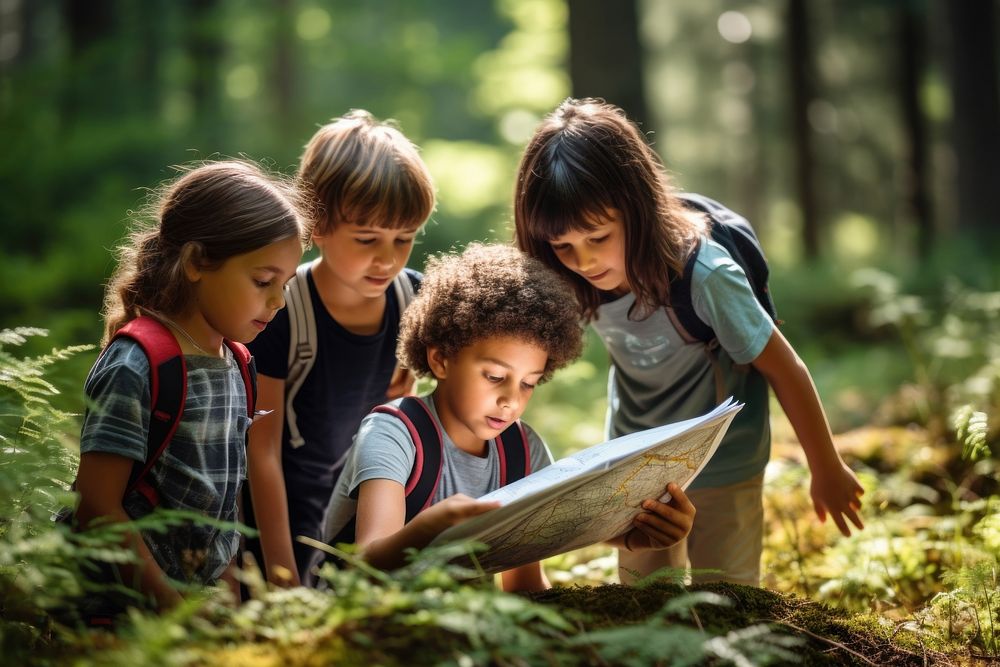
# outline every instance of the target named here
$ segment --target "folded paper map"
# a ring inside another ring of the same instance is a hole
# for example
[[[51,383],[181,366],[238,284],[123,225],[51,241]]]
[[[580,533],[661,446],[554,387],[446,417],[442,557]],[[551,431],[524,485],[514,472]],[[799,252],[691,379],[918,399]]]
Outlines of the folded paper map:
[[[654,497],[669,500],[664,488],[670,481],[686,488],[712,457],[736,413],[743,407],[730,398],[704,416],[631,434],[590,447],[484,496],[481,500],[499,500],[503,506],[445,530],[434,540],[433,545],[470,540],[487,544],[488,551],[476,555],[477,560],[487,573],[501,571],[613,538],[630,530],[643,500]]]

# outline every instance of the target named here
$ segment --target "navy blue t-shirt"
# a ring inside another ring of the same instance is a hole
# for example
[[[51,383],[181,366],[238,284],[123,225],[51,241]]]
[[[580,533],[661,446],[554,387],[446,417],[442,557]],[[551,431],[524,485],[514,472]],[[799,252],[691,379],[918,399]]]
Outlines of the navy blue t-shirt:
[[[386,402],[386,392],[396,364],[395,353],[399,327],[399,307],[394,287],[388,288],[385,314],[380,331],[371,335],[360,335],[348,331],[331,316],[322,302],[310,271],[308,275],[308,287],[316,320],[317,340],[315,344],[316,356],[313,368],[303,382],[294,400],[298,428],[305,442],[301,447],[291,448],[287,419],[283,429],[282,458],[293,543],[301,575],[306,578],[307,563],[302,560],[312,551],[293,541],[296,535],[304,534],[318,539],[321,534],[323,515],[360,422],[375,406]],[[281,309],[265,330],[248,346],[255,358],[258,373],[282,380],[287,376],[290,332],[288,310]],[[416,291],[422,276],[418,272],[405,269]]]

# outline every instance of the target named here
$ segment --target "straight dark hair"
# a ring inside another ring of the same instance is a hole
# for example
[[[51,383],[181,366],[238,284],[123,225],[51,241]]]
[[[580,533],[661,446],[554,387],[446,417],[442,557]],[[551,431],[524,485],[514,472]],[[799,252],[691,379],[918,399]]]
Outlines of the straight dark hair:
[[[619,108],[596,98],[576,99],[569,98],[544,119],[527,146],[518,171],[514,204],[515,240],[519,248],[556,270],[574,286],[585,321],[593,319],[602,301],[601,292],[582,277],[565,267],[552,250],[550,241],[570,231],[591,232],[613,209],[620,215],[624,229],[627,280],[636,300],[635,316],[643,318],[657,308],[670,304],[668,268],[679,273],[705,227],[697,223],[698,218],[688,215],[674,192],[663,165],[636,125]]]

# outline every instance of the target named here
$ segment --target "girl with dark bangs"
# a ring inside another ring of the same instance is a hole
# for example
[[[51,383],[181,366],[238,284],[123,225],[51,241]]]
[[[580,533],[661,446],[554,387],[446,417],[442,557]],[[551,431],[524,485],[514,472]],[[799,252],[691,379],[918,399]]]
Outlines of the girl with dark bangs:
[[[694,200],[704,198],[675,191],[659,159],[637,127],[616,107],[596,99],[567,100],[545,119],[528,144],[519,169],[515,198],[516,244],[567,278],[577,292],[582,316],[601,337],[611,357],[606,435],[610,438],[701,415],[713,408],[720,396],[731,395],[745,403],[715,455],[687,492],[698,512],[689,538],[667,550],[639,554],[619,550],[622,581],[627,582],[666,566],[716,571],[696,578],[759,585],[763,522],[763,472],[770,453],[768,386],[772,386],[805,451],[812,476],[811,495],[821,522],[829,515],[844,535],[863,527],[859,514],[863,490],[834,447],[826,416],[808,370],[757,299],[742,267],[710,234],[712,222]],[[693,261],[689,298],[695,315],[715,336],[708,344],[694,338],[679,323],[671,296],[671,276],[680,276]]]

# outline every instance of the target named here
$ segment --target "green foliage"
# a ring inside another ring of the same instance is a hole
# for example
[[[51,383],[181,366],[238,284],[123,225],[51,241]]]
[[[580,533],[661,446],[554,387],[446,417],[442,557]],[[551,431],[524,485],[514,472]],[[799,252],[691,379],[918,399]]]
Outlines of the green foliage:
[[[236,608],[226,603],[226,595],[216,590],[194,596],[178,609],[159,617],[132,612],[117,641],[110,646],[80,645],[82,663],[123,666],[226,664],[314,664],[456,665],[527,664],[572,665],[641,664],[698,664],[715,657],[738,664],[765,664],[776,659],[790,660],[788,648],[799,641],[761,625],[730,631],[697,627],[697,615],[717,605],[732,606],[732,600],[711,592],[663,595],[663,591],[647,591],[646,595],[660,609],[638,624],[592,629],[589,615],[495,590],[491,579],[468,580],[469,573],[448,564],[457,555],[468,553],[469,546],[452,546],[420,552],[410,565],[390,575],[371,569],[348,552],[329,549],[347,565],[339,568],[327,564],[320,571],[328,589],[271,590],[255,585],[254,599]]]
[[[903,292],[898,279],[883,271],[868,269],[855,274],[855,283],[867,291],[871,300],[870,324],[875,327],[890,327],[897,333],[913,367],[915,384],[909,396],[901,396],[894,409],[896,419],[913,419],[928,426],[935,434],[946,435],[953,423],[968,458],[975,459],[989,453],[986,413],[1000,408],[1000,293],[971,290],[956,279],[947,279],[936,292],[923,296]]]
[[[43,636],[45,612],[60,605],[63,599],[81,594],[78,555],[88,548],[76,549],[66,527],[52,523],[56,511],[73,501],[68,490],[75,458],[63,434],[71,415],[52,408],[48,400],[59,392],[44,376],[50,366],[85,348],[58,350],[35,358],[23,358],[13,355],[11,348],[23,345],[29,337],[46,335],[44,330],[28,328],[0,331],[0,612],[0,643],[4,654],[16,655],[12,641],[28,649]]]
[[[987,443],[988,427],[986,413],[975,411],[969,404],[958,408],[953,415],[952,420],[957,440],[963,447],[962,455],[964,459],[975,461],[987,457],[992,453]]]
[[[60,392],[44,375],[50,366],[88,348],[83,346],[58,350],[37,357],[21,358],[14,355],[9,348],[24,344],[29,337],[46,335],[45,330],[30,328],[0,329],[0,451],[4,452],[0,460],[0,536],[10,535],[10,531],[25,531],[24,535],[35,538],[39,533],[39,522],[50,520],[54,514],[69,498],[68,490],[74,458],[64,431],[71,420],[71,414],[52,408],[48,401]]]
[[[952,588],[935,596],[928,607],[914,617],[921,627],[944,631],[949,639],[959,639],[969,643],[985,656],[1000,658],[1000,575],[1000,563],[995,556],[991,559],[982,559],[968,566],[946,574],[945,582]]]
[[[868,468],[859,475],[865,488],[864,511],[865,530],[846,538],[815,521],[804,481],[805,468],[793,463],[771,464],[765,494],[769,527],[765,529],[765,568],[768,584],[781,590],[794,591],[843,609],[877,611],[891,618],[904,618],[894,625],[920,639],[942,646],[964,641],[980,653],[995,655],[996,595],[996,554],[1000,552],[1000,515],[996,512],[1000,496],[969,499],[979,477],[972,475],[960,484],[949,483],[939,462],[943,454],[928,446],[930,434],[926,432],[920,437],[878,439],[879,447],[895,451],[890,463],[895,469],[879,474]]]

